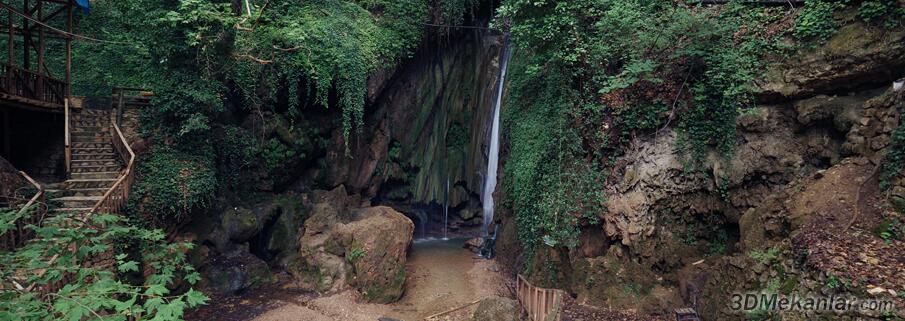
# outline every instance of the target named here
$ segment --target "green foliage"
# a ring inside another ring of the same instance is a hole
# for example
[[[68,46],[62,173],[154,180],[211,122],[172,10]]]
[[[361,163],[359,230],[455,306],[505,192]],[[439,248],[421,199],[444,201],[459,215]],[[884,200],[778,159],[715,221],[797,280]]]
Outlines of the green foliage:
[[[827,39],[838,29],[839,25],[835,19],[834,14],[837,10],[844,8],[844,4],[837,1],[818,0],[806,2],[805,6],[796,19],[795,26],[793,33],[798,39],[807,40],[815,39],[822,41]]]
[[[346,258],[349,263],[353,263],[360,258],[364,256],[365,253],[363,249],[359,248],[353,248],[346,256]]]
[[[462,25],[466,17],[472,14],[472,10],[479,4],[479,0],[440,0],[440,7],[442,22],[447,25]]]
[[[905,120],[903,120],[893,132],[890,143],[886,150],[887,150],[880,174],[880,185],[883,190],[888,190],[895,179],[905,174],[905,124]]]
[[[205,304],[209,298],[192,289],[176,292],[174,288],[197,282],[201,276],[187,263],[184,252],[193,246],[189,243],[166,244],[165,235],[161,230],[147,230],[123,224],[117,216],[98,213],[88,218],[83,228],[72,228],[74,217],[68,214],[59,214],[44,220],[40,226],[27,226],[38,236],[20,248],[7,252],[0,252],[0,274],[4,283],[17,277],[22,285],[34,284],[39,288],[60,282],[58,289],[45,295],[38,295],[34,292],[0,291],[0,320],[127,320],[131,318],[161,320],[181,320],[186,309]],[[129,253],[122,252],[112,245],[126,238],[137,246]],[[16,211],[0,209],[0,221],[8,222]],[[113,265],[96,264],[99,258],[108,258]],[[0,236],[10,232],[7,228],[0,226]],[[4,288],[12,288],[12,284],[4,284]],[[38,277],[39,269],[46,272]]]
[[[349,136],[351,128],[361,126],[367,86],[367,77],[380,68],[408,54],[420,38],[420,23],[426,18],[427,4],[424,0],[354,2],[329,0],[307,2],[283,1],[272,3],[253,30],[236,34],[236,56],[242,58],[230,64],[229,77],[235,81],[248,107],[276,102],[277,84],[286,82],[292,86],[309,86],[313,90],[315,103],[329,107],[331,89],[336,88],[336,103],[342,110],[342,121],[345,137]],[[299,96],[288,99],[298,100]]]
[[[728,235],[725,230],[720,229],[709,243],[707,249],[707,254],[720,254],[718,255],[726,254],[728,245]]]
[[[581,223],[597,223],[597,215],[603,208],[604,197],[600,189],[602,173],[596,168],[580,161],[581,146],[577,134],[567,126],[570,113],[577,111],[570,101],[574,94],[560,73],[554,71],[533,77],[515,77],[511,88],[513,100],[522,102],[526,105],[506,109],[505,124],[509,124],[510,160],[505,167],[508,192],[517,215],[520,239],[529,251],[542,242],[550,246],[575,246],[578,242],[578,228]],[[519,74],[525,71],[526,63],[520,58],[513,62],[513,74]]]
[[[841,279],[833,275],[829,275],[826,282],[826,287],[830,289],[843,289],[846,287],[846,283]]]
[[[875,231],[877,236],[881,237],[885,242],[889,243],[893,240],[901,240],[905,239],[905,225],[900,220],[896,219],[886,219],[879,225]]]
[[[887,28],[894,28],[902,25],[903,21],[905,21],[905,8],[895,0],[870,0],[862,2],[858,10],[858,16],[863,20],[867,22],[878,22]]]
[[[217,179],[212,157],[207,154],[198,155],[166,146],[159,146],[146,155],[142,156],[137,167],[137,181],[133,186],[127,208],[130,213],[141,214],[143,219],[160,225],[178,222],[205,209],[210,205],[217,187]]]
[[[79,18],[76,25],[79,32],[124,44],[102,46],[78,44],[76,48],[77,83],[140,86],[158,93],[153,103],[161,108],[151,108],[144,124],[162,136],[175,137],[182,142],[191,142],[212,128],[212,123],[226,102],[251,110],[288,108],[288,113],[295,117],[304,106],[339,107],[345,136],[349,135],[352,128],[361,127],[368,75],[409,55],[422,37],[423,23],[427,20],[429,5],[426,0],[327,0],[305,1],[274,0],[252,8],[250,17],[242,7],[223,0],[190,0],[172,1],[124,0],[99,2],[93,5],[92,14]],[[443,2],[444,11],[461,16],[474,0]],[[108,94],[102,90],[86,90],[87,94]]]
[[[765,265],[769,265],[775,261],[779,256],[781,252],[781,249],[777,247],[772,247],[763,252],[757,250],[753,250],[748,253],[748,256],[757,262]]]

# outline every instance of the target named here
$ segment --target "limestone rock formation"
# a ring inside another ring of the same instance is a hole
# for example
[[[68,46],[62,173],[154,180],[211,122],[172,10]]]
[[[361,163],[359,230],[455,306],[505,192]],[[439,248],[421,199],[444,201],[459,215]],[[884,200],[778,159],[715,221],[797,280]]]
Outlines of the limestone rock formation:
[[[858,22],[843,26],[825,45],[799,54],[793,59],[777,66],[771,70],[761,87],[763,98],[775,100],[782,99],[798,99],[821,93],[845,92],[871,86],[885,85],[902,76],[901,70],[905,67],[905,30],[900,28],[891,30],[870,26],[865,23]]]
[[[328,192],[315,192],[311,214],[304,224],[304,233],[300,239],[300,251],[293,262],[289,263],[289,270],[300,287],[320,291],[336,291],[351,285],[357,289],[365,301],[386,303],[398,300],[404,291],[406,257],[415,226],[410,219],[388,207],[367,207],[357,210],[346,207],[354,197],[346,196],[343,188]]]
[[[380,206],[361,209],[356,213],[357,217],[355,221],[337,226],[334,231],[331,242],[343,249],[345,259],[350,265],[353,277],[352,284],[363,296],[367,302],[388,303],[398,300],[404,291],[406,257],[412,238],[414,227],[413,223],[408,218],[389,207]]]

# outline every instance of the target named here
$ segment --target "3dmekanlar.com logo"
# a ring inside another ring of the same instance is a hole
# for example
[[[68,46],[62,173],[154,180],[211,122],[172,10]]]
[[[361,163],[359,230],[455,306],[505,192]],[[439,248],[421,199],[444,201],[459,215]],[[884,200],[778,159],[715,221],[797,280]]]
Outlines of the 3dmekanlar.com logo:
[[[763,311],[801,311],[830,312],[863,311],[895,312],[897,308],[895,302],[889,299],[865,299],[848,296],[825,296],[803,295],[795,293],[789,295],[776,293],[762,293],[755,292],[751,293],[731,293],[729,305],[730,310],[738,312]]]

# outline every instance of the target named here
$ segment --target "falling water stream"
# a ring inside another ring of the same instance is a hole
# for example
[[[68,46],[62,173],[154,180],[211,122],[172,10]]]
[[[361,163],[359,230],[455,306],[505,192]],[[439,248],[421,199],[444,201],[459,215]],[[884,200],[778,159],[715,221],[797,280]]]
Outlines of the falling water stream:
[[[449,228],[448,221],[449,199],[450,186],[449,179],[447,177],[445,193],[444,216],[444,233],[443,238],[444,240],[448,240],[448,226]]]
[[[493,108],[493,117],[489,142],[488,160],[487,169],[483,186],[482,197],[483,207],[482,211],[483,219],[482,231],[485,236],[489,234],[489,226],[493,222],[494,208],[494,201],[492,196],[497,184],[497,174],[499,158],[499,142],[500,112],[509,60],[512,55],[512,50],[507,39],[500,61],[500,75],[497,87],[496,97]]]

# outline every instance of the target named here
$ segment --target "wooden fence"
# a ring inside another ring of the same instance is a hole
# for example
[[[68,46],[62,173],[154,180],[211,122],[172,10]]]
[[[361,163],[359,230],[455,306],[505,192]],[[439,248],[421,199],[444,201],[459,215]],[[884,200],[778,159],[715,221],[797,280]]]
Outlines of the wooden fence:
[[[517,297],[521,305],[527,313],[530,320],[535,321],[560,321],[564,294],[563,290],[539,288],[531,284],[522,276],[518,274],[517,283]]]

